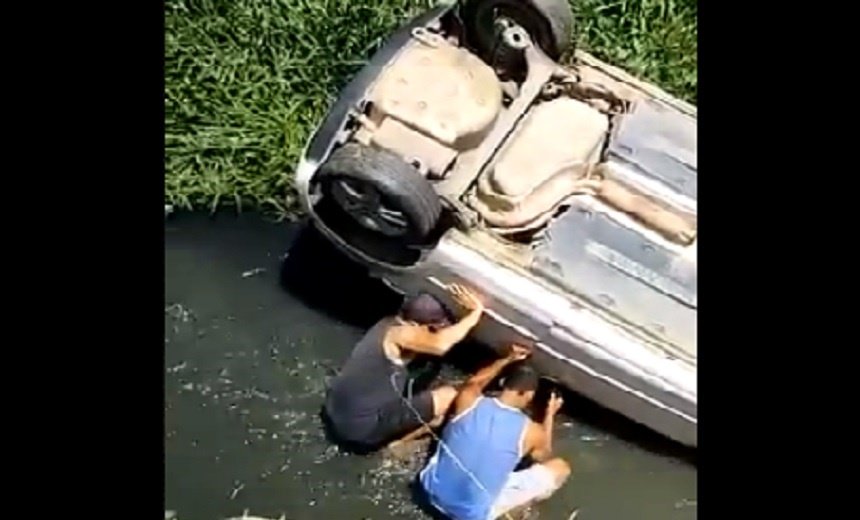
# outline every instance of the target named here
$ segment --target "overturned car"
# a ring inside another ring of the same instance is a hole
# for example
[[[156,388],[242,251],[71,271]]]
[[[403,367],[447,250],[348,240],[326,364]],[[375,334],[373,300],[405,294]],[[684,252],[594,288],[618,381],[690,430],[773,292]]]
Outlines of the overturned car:
[[[344,89],[309,142],[296,172],[300,194],[315,227],[348,255],[400,292],[428,291],[445,298],[444,285],[463,281],[485,296],[488,312],[476,331],[477,338],[491,346],[517,340],[535,346],[534,362],[543,372],[593,400],[688,446],[697,446],[696,332],[697,266],[696,108],[582,52],[574,53],[573,65],[561,66],[557,61],[568,49],[574,19],[566,0],[464,0],[428,11],[398,30]]]

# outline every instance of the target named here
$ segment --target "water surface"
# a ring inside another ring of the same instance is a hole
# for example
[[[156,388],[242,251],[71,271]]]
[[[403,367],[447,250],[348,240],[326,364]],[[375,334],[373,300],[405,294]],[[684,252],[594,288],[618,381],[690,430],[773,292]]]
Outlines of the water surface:
[[[332,518],[345,519],[429,518],[412,502],[409,484],[422,463],[422,458],[400,459],[387,455],[358,456],[342,453],[326,440],[318,415],[327,379],[332,375],[367,326],[400,301],[295,225],[271,224],[258,217],[173,215],[165,223],[165,391],[166,509],[174,511],[180,520],[214,520],[242,514],[245,509],[256,515],[293,520]],[[682,450],[622,418],[569,395],[555,435],[555,452],[573,462],[575,475],[558,494],[537,508],[531,517],[566,520],[573,509],[579,509],[578,519],[645,520],[696,519],[696,469],[691,451]]]

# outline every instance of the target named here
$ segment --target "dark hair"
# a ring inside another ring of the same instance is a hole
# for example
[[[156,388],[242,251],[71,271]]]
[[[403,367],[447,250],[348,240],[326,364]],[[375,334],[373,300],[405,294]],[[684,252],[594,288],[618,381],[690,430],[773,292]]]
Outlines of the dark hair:
[[[407,321],[412,321],[424,325],[451,324],[451,319],[443,304],[436,298],[428,293],[421,293],[406,300],[400,310],[400,316]]]
[[[539,384],[539,376],[535,370],[525,362],[520,362],[510,366],[502,382],[502,388],[506,390],[511,390],[520,392],[537,391]]]

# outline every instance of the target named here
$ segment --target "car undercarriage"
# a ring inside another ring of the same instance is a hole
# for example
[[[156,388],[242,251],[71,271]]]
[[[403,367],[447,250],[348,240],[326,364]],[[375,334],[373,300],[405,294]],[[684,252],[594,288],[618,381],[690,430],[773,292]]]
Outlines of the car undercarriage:
[[[370,63],[343,95],[311,142],[299,176],[307,191],[307,204],[318,225],[350,255],[381,273],[419,272],[448,245],[458,243],[515,272],[519,277],[597,313],[667,359],[681,361],[696,370],[696,265],[697,204],[696,108],[579,51],[568,67],[556,62],[567,49],[572,23],[566,0],[467,0],[458,9],[438,8],[391,38],[397,43],[381,50],[379,63]]]

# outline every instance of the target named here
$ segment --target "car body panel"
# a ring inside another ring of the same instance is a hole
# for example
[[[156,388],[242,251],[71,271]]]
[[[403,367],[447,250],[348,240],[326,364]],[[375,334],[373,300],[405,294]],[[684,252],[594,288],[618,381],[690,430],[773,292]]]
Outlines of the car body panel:
[[[672,251],[617,223],[605,213],[594,207],[575,201],[569,210],[549,224],[543,237],[535,247],[535,255],[531,270],[550,279],[564,289],[575,292],[593,303],[619,315],[671,345],[676,346],[682,352],[674,354],[695,360],[696,354],[697,271],[695,267]]]
[[[696,212],[697,186],[697,127],[695,119],[673,110],[665,108],[654,102],[643,102],[635,104],[630,113],[622,116],[610,143],[608,153],[610,160],[622,163],[636,170],[637,175],[625,175],[625,181],[643,177],[659,184],[651,189],[659,189],[663,199],[672,200],[680,207],[692,213]],[[648,186],[638,186],[647,192]]]
[[[541,371],[580,393],[684,444],[696,446],[696,365],[680,358],[667,355],[660,347],[631,334],[620,325],[611,323],[602,315],[543,284],[511,265],[504,265],[484,247],[479,251],[466,244],[475,242],[459,231],[451,231],[430,254],[426,261],[408,271],[392,272],[388,270],[375,271],[374,275],[383,279],[394,289],[407,295],[423,291],[434,294],[444,301],[448,298],[443,289],[444,285],[460,282],[473,288],[486,299],[487,313],[473,333],[474,338],[498,350],[510,342],[523,342],[536,347],[535,363]]]
[[[440,5],[414,18],[390,35],[365,66],[343,88],[322,122],[312,136],[303,154],[303,160],[320,163],[325,160],[339,137],[347,120],[349,113],[361,99],[365,97],[379,76],[382,70],[394,60],[402,49],[412,38],[411,34],[414,29],[431,25],[452,9],[452,5]],[[302,178],[299,182],[311,180]]]
[[[350,112],[367,96],[380,72],[394,60],[415,29],[437,22],[453,7],[447,4],[428,11],[396,32],[342,93],[310,141],[297,169],[296,182],[303,204],[314,226],[341,251],[399,292],[409,294],[424,290],[448,299],[443,286],[459,281],[475,288],[486,301],[487,311],[473,334],[480,341],[496,349],[516,340],[535,346],[534,362],[541,371],[597,402],[685,445],[697,446],[697,389],[695,332],[696,298],[695,244],[684,249],[655,236],[635,236],[630,233],[631,224],[609,211],[580,230],[584,213],[577,214],[576,206],[549,224],[543,242],[509,248],[486,231],[450,229],[412,265],[396,266],[356,249],[329,227],[314,209],[315,199],[311,179],[334,146],[344,138],[343,127]],[[690,148],[687,133],[676,139],[650,141],[639,136],[643,127],[633,120],[621,145],[611,156],[618,165],[646,169],[669,158],[678,159],[684,168],[690,164],[683,154],[693,149],[692,188],[695,195],[695,140]],[[588,74],[622,79],[658,102],[690,118],[695,130],[695,108],[581,52],[577,57],[589,64]],[[673,191],[673,178],[663,179],[651,172],[657,190]],[[695,196],[681,189],[680,204],[695,211]],[[588,205],[578,208],[598,212],[601,208]],[[633,269],[623,259],[632,260],[640,269]]]

